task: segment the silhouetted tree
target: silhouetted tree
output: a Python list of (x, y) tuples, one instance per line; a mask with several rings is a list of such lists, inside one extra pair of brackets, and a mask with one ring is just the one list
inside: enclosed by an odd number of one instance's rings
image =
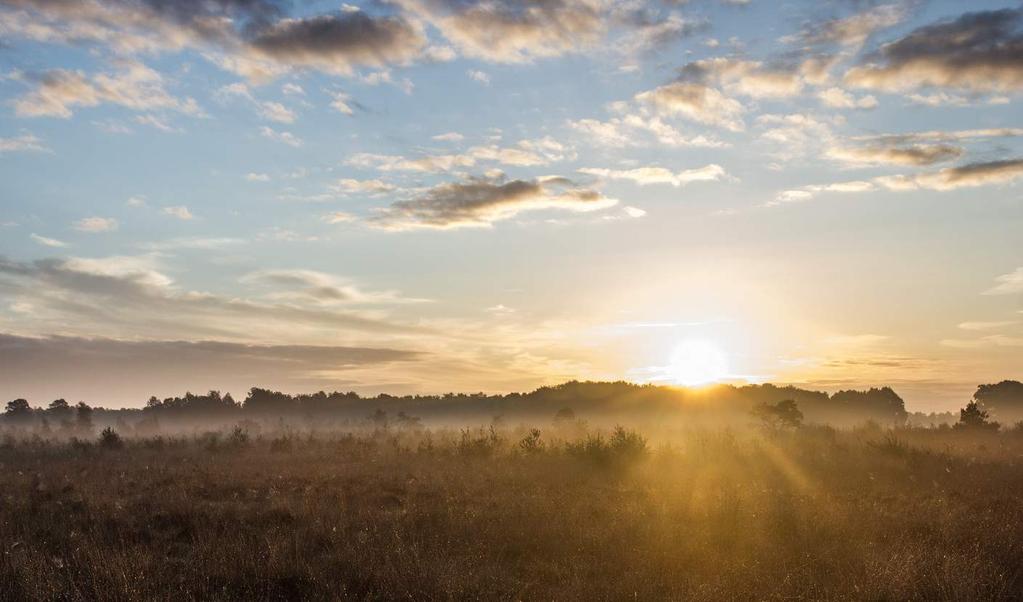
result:
[(999, 423), (989, 420), (989, 414), (977, 401), (970, 401), (960, 412), (960, 420), (954, 427), (961, 430), (985, 430), (996, 431), (999, 427)]
[(4, 412), (4, 419), (16, 424), (23, 424), (32, 420), (32, 407), (27, 399), (16, 398), (7, 402), (7, 406)]
[(972, 399), (979, 403), (995, 417), (1000, 420), (1010, 421), (1023, 419), (1023, 383), (1011, 380), (1007, 380), (994, 384), (987, 384), (979, 385)]
[(413, 430), (421, 428), (421, 419), (418, 417), (409, 415), (403, 411), (399, 411), (396, 417), (396, 422), (399, 428)]
[(388, 414), (385, 410), (378, 408), (369, 416), (370, 419), (376, 427), (381, 428), (387, 428), (388, 424)]
[(83, 431), (91, 431), (93, 427), (93, 422), (92, 418), (93, 414), (93, 409), (83, 401), (81, 401), (75, 406), (76, 414), (76, 423), (78, 428)]
[(575, 419), (576, 415), (573, 409), (568, 407), (565, 407), (560, 409), (556, 412), (554, 417), (555, 421), (570, 421)]
[(756, 404), (752, 410), (753, 415), (760, 419), (763, 425), (769, 428), (774, 429), (797, 428), (801, 426), (804, 417), (794, 400), (786, 399), (773, 404), (765, 403)]
[(56, 420), (59, 425), (64, 426), (68, 426), (74, 413), (73, 409), (65, 399), (61, 398), (51, 402), (46, 410), (46, 414)]

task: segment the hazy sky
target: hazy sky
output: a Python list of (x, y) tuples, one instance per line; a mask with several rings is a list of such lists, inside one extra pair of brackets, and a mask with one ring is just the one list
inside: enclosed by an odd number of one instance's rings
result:
[(111, 406), (141, 404), (146, 398), (214, 388), (242, 395), (248, 386), (376, 392), (509, 391), (576, 378), (672, 382), (719, 380), (794, 383), (828, 389), (891, 384), (915, 410), (959, 408), (978, 383), (1023, 377), (1023, 8), (1013, 2), (844, 2), (523, 0), (403, 0), (363, 3), (255, 0), (0, 0), (0, 397), (26, 396), (37, 406), (59, 396)]

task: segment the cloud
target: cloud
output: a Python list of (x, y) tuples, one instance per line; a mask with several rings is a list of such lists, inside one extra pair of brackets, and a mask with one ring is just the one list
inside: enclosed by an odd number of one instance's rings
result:
[(771, 200), (763, 204), (764, 207), (775, 207), (788, 204), (810, 201), (822, 192), (845, 193), (852, 193), (867, 192), (877, 189), (873, 183), (866, 181), (848, 181), (821, 185), (810, 185), (800, 188), (781, 191)]
[(838, 44), (848, 46), (861, 47), (874, 32), (879, 30), (889, 28), (901, 22), (906, 16), (906, 7), (899, 3), (892, 3), (873, 7), (862, 12), (847, 17), (828, 20), (814, 24), (806, 29), (798, 36), (792, 39), (805, 44)]
[(299, 300), (320, 305), (328, 305), (338, 303), (398, 303), (421, 302), (426, 300), (405, 298), (394, 291), (386, 291), (372, 292), (363, 290), (348, 280), (326, 273), (303, 269), (275, 269), (251, 272), (242, 277), (241, 282), (253, 285), (270, 288), (269, 298), (277, 300)]
[(601, 121), (593, 119), (583, 119), (567, 122), (568, 127), (590, 138), (592, 142), (608, 147), (617, 148), (628, 146), (640, 146), (648, 143), (642, 136), (650, 136), (659, 144), (674, 147), (695, 147), (718, 148), (728, 145), (719, 140), (702, 135), (688, 136), (658, 117), (636, 113), (627, 113), (628, 107), (621, 107), (618, 109), (626, 113), (621, 117), (614, 117), (607, 121)]
[(777, 144), (779, 149), (775, 154), (779, 157), (788, 160), (801, 156), (819, 156), (822, 148), (832, 144), (834, 137), (832, 124), (841, 120), (829, 120), (810, 114), (795, 113), (786, 115), (774, 114), (764, 114), (757, 117), (756, 124), (765, 128), (761, 135), (761, 139)]
[(662, 167), (653, 166), (636, 168), (628, 170), (614, 170), (603, 168), (580, 168), (579, 172), (604, 178), (627, 179), (641, 185), (658, 184), (670, 184), (676, 187), (699, 181), (718, 181), (727, 175), (725, 171), (719, 164), (709, 164), (704, 167), (674, 172)]
[(399, 16), (373, 17), (361, 11), (317, 16), (301, 19), (282, 19), (260, 30), (248, 43), (258, 55), (292, 67), (309, 67), (331, 73), (350, 74), (359, 66), (383, 67), (389, 64), (402, 64), (410, 62), (417, 57), (426, 44), (426, 38), (418, 25)]
[(854, 137), (853, 140), (864, 141), (874, 141), (884, 143), (894, 144), (924, 142), (942, 142), (1001, 137), (1018, 137), (1023, 136), (1023, 128), (1004, 128), (994, 128), (963, 130), (936, 130), (895, 134), (870, 135)]
[(427, 155), (415, 158), (396, 155), (386, 155), (370, 153), (358, 153), (351, 156), (345, 161), (347, 165), (384, 171), (445, 172), (460, 168), (468, 168), (476, 166), (480, 162), (493, 162), (506, 165), (521, 166), (541, 166), (566, 159), (570, 154), (569, 149), (551, 137), (532, 140), (522, 140), (511, 147), (499, 147), (495, 145), (484, 145), (471, 147), (463, 153), (453, 154)]
[(765, 205), (769, 207), (790, 203), (811, 200), (818, 192), (869, 192), (881, 188), (894, 191), (927, 190), (944, 191), (1012, 182), (1023, 176), (1023, 159), (1007, 160), (968, 164), (960, 166), (945, 168), (935, 172), (925, 172), (907, 175), (903, 174), (876, 177), (869, 181), (862, 180), (822, 185), (814, 185), (783, 191)]
[(411, 94), (415, 87), (414, 83), (408, 78), (403, 78), (400, 80), (393, 79), (390, 69), (384, 69), (362, 76), (358, 76), (361, 81), (369, 85), (374, 86), (384, 83), (390, 84), (400, 89), (406, 94)]
[(620, 119), (616, 119), (609, 122), (604, 122), (593, 119), (582, 119), (568, 122), (569, 127), (590, 137), (603, 145), (613, 147), (630, 145), (632, 138), (625, 132)]
[(190, 220), (194, 218), (194, 216), (186, 206), (169, 206), (162, 209), (163, 214), (183, 220)]
[(193, 98), (179, 99), (169, 94), (164, 87), (164, 81), (160, 74), (137, 61), (118, 61), (122, 71), (115, 73), (102, 73), (89, 77), (80, 71), (52, 70), (37, 74), (20, 74), (18, 78), (34, 85), (33, 90), (14, 102), (16, 115), (24, 117), (39, 117), (44, 116), (68, 118), (73, 115), (73, 108), (79, 106), (94, 107), (102, 103), (116, 104), (135, 111), (149, 111), (170, 110), (194, 116), (204, 116), (203, 112)]
[(765, 204), (765, 206), (769, 207), (792, 203), (807, 201), (814, 197), (813, 196), (812, 192), (805, 190), (785, 190), (777, 194), (774, 200)]
[[(423, 360), (426, 354), (393, 348), (326, 345), (270, 345), (211, 340), (186, 341), (174, 340), (136, 340), (67, 336), (28, 337), (0, 333), (0, 378), (9, 390), (34, 399), (38, 403), (75, 393), (76, 398), (106, 405), (112, 402), (138, 406), (152, 395), (160, 397), (179, 395), (187, 390), (197, 391), (218, 390), (243, 395), (251, 386), (262, 386), (295, 391), (328, 388), (345, 382), (346, 375), (360, 368)], [(61, 374), (59, 379), (40, 377), (47, 374)], [(116, 390), (111, 389), (111, 382), (117, 382)]]
[(919, 189), (943, 191), (1011, 182), (1023, 176), (1023, 159), (1009, 159), (996, 161), (973, 163), (955, 167), (946, 168), (936, 172), (907, 175), (883, 176), (875, 178), (876, 182), (892, 190), (910, 190)]
[(884, 45), (866, 60), (846, 73), (845, 80), (849, 85), (892, 92), (902, 92), (924, 87), (952, 88), (976, 92), (1007, 92), (1023, 89), (1023, 33), (1020, 28), (1023, 8), (966, 13), (953, 20), (943, 21), (916, 29), (900, 39)]
[(181, 238), (173, 238), (160, 241), (148, 242), (141, 244), (140, 248), (152, 251), (160, 251), (190, 249), (207, 251), (231, 246), (244, 244), (246, 241), (238, 238), (222, 237), (207, 238), (195, 237), (183, 237)]
[(282, 123), (293, 123), (296, 118), (295, 113), (280, 103), (274, 102), (264, 102), (260, 104), (259, 111), (260, 115), (267, 119)]
[(397, 0), (400, 4), (434, 26), (465, 55), (490, 61), (506, 63), (526, 62), (538, 58), (553, 57), (590, 47), (598, 41), (605, 29), (604, 17), (599, 3), (591, 0), (546, 0), (539, 2), (528, 0), (497, 0), (481, 3), (463, 2), (459, 0)]
[(531, 180), (496, 181), (474, 178), (461, 182), (438, 185), (415, 199), (395, 202), (370, 221), (371, 225), (390, 230), (405, 230), (419, 228), (447, 229), (465, 227), (489, 227), (495, 222), (511, 218), (522, 212), (553, 209), (577, 212), (589, 212), (613, 206), (618, 201), (607, 197), (595, 190), (577, 187), (569, 180), (559, 177), (549, 177)]
[(79, 231), (94, 233), (118, 230), (119, 225), (118, 221), (114, 218), (96, 217), (85, 217), (73, 223), (73, 228)]
[(56, 239), (41, 236), (34, 233), (30, 233), (30, 238), (37, 243), (45, 246), (57, 248), (62, 248), (67, 246), (67, 243), (61, 241)]
[(1019, 347), (1023, 346), (1023, 337), (1015, 337), (999, 334), (995, 334), (975, 339), (945, 339), (939, 342), (941, 345), (955, 348), (974, 349), (989, 347)]
[(682, 116), (697, 122), (720, 127), (733, 131), (743, 131), (742, 115), (745, 109), (739, 102), (724, 95), (721, 91), (700, 83), (690, 82), (673, 82), (639, 94), (635, 98), (638, 102), (646, 104), (663, 114)]
[(837, 87), (831, 87), (820, 92), (818, 96), (825, 105), (832, 108), (849, 109), (872, 109), (878, 107), (878, 101), (874, 96), (869, 95), (857, 98), (848, 92)]
[(347, 212), (337, 211), (324, 215), (321, 220), (329, 224), (350, 223), (359, 220), (356, 216)]
[(163, 271), (161, 254), (91, 258), (46, 259), (29, 262), (17, 262), (0, 257), (0, 294), (5, 298), (18, 299), (34, 308), (30, 315), (18, 315), (13, 321), (0, 312), (0, 330), (16, 327), (23, 332), (62, 332), (84, 336), (102, 333), (106, 336), (130, 336), (138, 338), (172, 337), (191, 339), (212, 337), (251, 341), (336, 341), (340, 335), (359, 332), (377, 335), (427, 334), (430, 329), (388, 321), (379, 314), (340, 310), (311, 301), (308, 297), (264, 300), (245, 298), (237, 294), (221, 295), (183, 289)]
[(271, 178), (268, 174), (264, 173), (259, 173), (251, 172), (245, 175), (245, 180), (252, 182), (269, 182)]
[(701, 20), (690, 20), (677, 13), (671, 13), (664, 17), (649, 10), (637, 9), (631, 10), (627, 8), (618, 14), (618, 20), (624, 22), (628, 29), (627, 33), (614, 43), (614, 47), (619, 53), (629, 56), (645, 54), (666, 48), (679, 41), (698, 33), (706, 31), (709, 27), (708, 22)]
[(337, 181), (331, 188), (333, 191), (345, 194), (358, 194), (379, 195), (395, 190), (395, 186), (378, 179), (364, 180), (345, 178)]
[(272, 101), (259, 101), (252, 93), (249, 87), (240, 81), (220, 87), (214, 94), (214, 98), (222, 103), (226, 103), (232, 99), (242, 99), (254, 107), (256, 111), (262, 118), (281, 123), (293, 123), (297, 118), (295, 113), (283, 104)]
[(466, 72), (470, 79), (484, 85), (489, 85), (491, 82), (490, 76), (486, 73), (482, 71), (478, 70), (471, 69)]
[(984, 295), (1001, 295), (1008, 294), (1023, 293), (1023, 266), (1013, 271), (999, 276), (994, 279), (998, 283), (993, 287), (983, 292)]
[(448, 171), (457, 168), (471, 167), (476, 164), (475, 158), (465, 155), (433, 155), (410, 159), (403, 156), (366, 153), (356, 153), (348, 158), (345, 163), (355, 167), (376, 169), (382, 171), (405, 171), (438, 172)]
[(975, 331), (996, 329), (1017, 324), (1019, 322), (1013, 321), (969, 321), (958, 324), (959, 329)]
[(823, 76), (818, 72), (831, 63), (811, 57), (800, 62), (770, 63), (729, 58), (716, 58), (690, 62), (678, 70), (679, 75), (674, 81), (638, 94), (634, 98), (640, 105), (663, 116), (680, 116), (701, 123), (737, 132), (744, 130), (743, 116), (747, 108), (734, 97), (743, 96), (754, 99), (789, 98), (798, 95), (808, 83), (818, 82)]
[(945, 144), (918, 144), (906, 146), (882, 146), (878, 145), (847, 148), (838, 147), (828, 149), (827, 154), (830, 158), (850, 164), (865, 164), (925, 166), (957, 159), (965, 152), (962, 147)]
[(629, 206), (625, 206), (627, 207), (623, 207), (623, 210), (628, 217), (635, 218), (639, 218), (648, 215), (646, 211), (640, 208)]
[(850, 146), (837, 144), (826, 150), (830, 158), (853, 164), (887, 164), (921, 166), (957, 159), (964, 154), (965, 150), (961, 145), (966, 142), (987, 138), (1010, 137), (1023, 136), (1023, 128), (989, 128), (985, 129), (909, 132), (910, 133), (856, 136), (849, 139), (855, 144)]
[(465, 139), (462, 134), (455, 132), (448, 132), (446, 133), (432, 136), (433, 140), (444, 142), (459, 142)]
[(75, 2), (44, 0), (8, 0), (9, 9), (0, 11), (0, 35), (51, 43), (79, 44), (94, 43), (108, 47), (123, 55), (177, 51), (192, 49), (217, 65), (256, 81), (266, 80), (293, 70), (316, 69), (330, 73), (349, 75), (358, 67), (381, 67), (391, 64), (405, 64), (419, 57), (424, 50), (426, 38), (419, 23), (399, 16), (372, 16), (362, 11), (344, 11), (299, 18), (286, 18), (283, 8), (288, 4), (274, 0), (184, 0), (177, 2), (162, 0), (118, 0)]
[(24, 133), (17, 136), (8, 138), (0, 137), (0, 154), (12, 152), (50, 152), (41, 139), (30, 133)]
[(295, 135), (286, 131), (278, 131), (266, 126), (261, 126), (259, 130), (261, 136), (297, 148), (303, 146), (303, 141)]
[(146, 125), (167, 133), (178, 133), (184, 131), (171, 125), (164, 120), (154, 115), (148, 114), (134, 117), (135, 122), (141, 125)]
[(331, 99), (330, 106), (336, 111), (349, 116), (354, 116), (354, 110), (351, 103), (351, 96), (346, 93), (338, 91), (329, 92)]

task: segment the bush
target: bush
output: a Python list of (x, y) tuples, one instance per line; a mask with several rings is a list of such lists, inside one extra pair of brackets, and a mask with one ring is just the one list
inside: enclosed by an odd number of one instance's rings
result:
[(600, 434), (588, 436), (581, 441), (568, 444), (566, 449), (570, 454), (586, 461), (601, 465), (618, 465), (630, 463), (641, 458), (647, 454), (648, 450), (646, 439), (634, 431), (628, 430), (621, 426), (616, 426), (610, 437), (606, 439)]
[(518, 444), (519, 450), (527, 454), (535, 454), (541, 452), (543, 449), (543, 443), (541, 440), (541, 430), (533, 428), (529, 431), (527, 435), (520, 440)]
[(783, 400), (773, 404), (763, 402), (755, 406), (751, 411), (754, 417), (758, 418), (766, 429), (773, 431), (789, 429), (798, 429), (801, 425), (804, 417), (796, 402), (792, 400)]
[(637, 459), (645, 455), (648, 451), (646, 439), (637, 432), (628, 430), (621, 426), (616, 426), (610, 438), (610, 446), (613, 453), (616, 457), (627, 459)]
[(99, 439), (99, 444), (101, 448), (108, 449), (121, 449), (124, 445), (123, 440), (119, 434), (110, 427), (106, 427), (101, 433)]
[(989, 413), (977, 401), (970, 401), (964, 408), (960, 410), (960, 421), (953, 427), (959, 430), (984, 431), (994, 432), (998, 430), (1000, 426), (998, 422), (991, 421)]
[(884, 454), (899, 457), (903, 457), (909, 455), (912, 450), (911, 446), (905, 441), (901, 439), (894, 433), (889, 433), (880, 441), (871, 441), (867, 444)]
[(270, 451), (276, 453), (291, 452), (294, 446), (294, 438), (290, 433), (286, 433), (278, 437), (273, 438), (270, 443)]
[(470, 456), (489, 457), (497, 450), (501, 443), (501, 438), (494, 426), (490, 426), (488, 430), (479, 429), (475, 432), (469, 429), (463, 429), (460, 434), (460, 440), (458, 441), (457, 448), (459, 455)]
[(234, 428), (228, 437), (227, 442), (228, 446), (236, 448), (247, 446), (250, 440), (250, 436), (247, 430), (246, 430), (239, 425), (234, 427)]

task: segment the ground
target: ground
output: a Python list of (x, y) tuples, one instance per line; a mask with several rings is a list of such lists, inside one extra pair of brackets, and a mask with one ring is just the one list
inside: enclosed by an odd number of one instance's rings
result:
[(393, 431), (196, 435), (71, 443), (8, 439), (0, 451), (0, 599), (52, 600), (313, 599), (536, 599), (540, 600), (765, 599), (931, 600), (1020, 599), (1023, 595), (1023, 436), (1013, 433), (963, 433), (952, 431), (805, 428), (793, 431), (681, 431), (644, 441), (628, 431), (597, 436), (541, 426), (539, 438), (521, 428), (469, 431)]

